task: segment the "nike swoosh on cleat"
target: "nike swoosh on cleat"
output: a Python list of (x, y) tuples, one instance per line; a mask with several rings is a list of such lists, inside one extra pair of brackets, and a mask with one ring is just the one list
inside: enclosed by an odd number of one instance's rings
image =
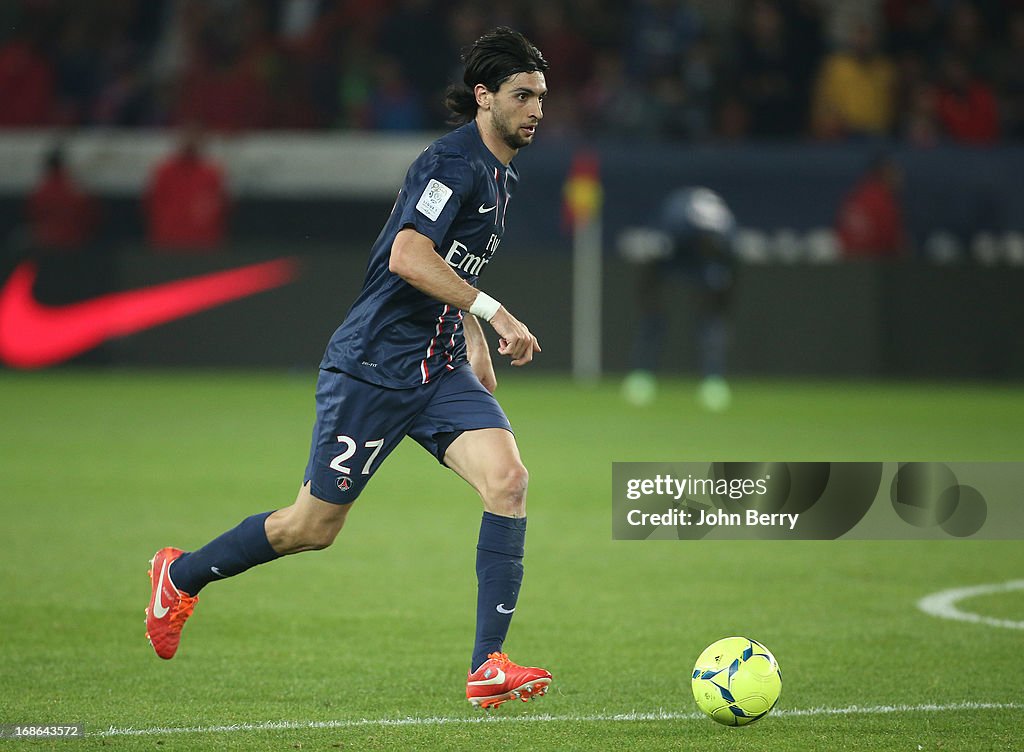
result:
[(487, 213), (496, 209), (497, 205), (490, 207), (486, 207), (485, 205), (481, 204), (482, 205), (478, 208), (478, 212), (482, 214)]
[(496, 606), (497, 611), (502, 614), (511, 614), (515, 611), (516, 607), (515, 606), (511, 609), (504, 609), (504, 603), (501, 603)]
[(43, 305), (36, 299), (33, 289), (38, 273), (36, 263), (29, 261), (17, 266), (0, 291), (0, 362), (19, 368), (39, 368), (56, 364), (87, 351), (108, 340), (138, 332), (242, 298), (285, 285), (298, 277), (298, 262), (291, 257), (275, 260), (126, 291), (109, 293), (76, 303), (58, 306)]
[(490, 679), (467, 682), (469, 686), (475, 686), (498, 685), (503, 684), (505, 680), (505, 672), (499, 668), (496, 675)]
[(165, 559), (156, 588), (156, 598), (153, 607), (153, 616), (157, 619), (162, 619), (168, 612), (169, 608), (163, 605), (162, 600), (163, 582), (168, 570), (169, 562)]

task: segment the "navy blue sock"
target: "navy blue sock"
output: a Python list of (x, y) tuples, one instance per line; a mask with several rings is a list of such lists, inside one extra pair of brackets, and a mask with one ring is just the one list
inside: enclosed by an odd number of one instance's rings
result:
[(237, 575), (252, 567), (281, 557), (270, 545), (265, 532), (265, 520), (273, 512), (266, 512), (246, 518), (234, 528), (226, 532), (196, 551), (184, 554), (172, 563), (169, 570), (170, 579), (178, 589), (194, 597), (207, 584), (213, 581)]
[(698, 335), (700, 354), (700, 366), (701, 374), (704, 378), (713, 377), (724, 377), (726, 368), (726, 356), (728, 348), (728, 326), (724, 316), (717, 314), (712, 314), (703, 317), (699, 324)]
[(631, 369), (653, 372), (658, 369), (663, 351), (667, 330), (666, 318), (660, 310), (643, 314), (637, 325), (631, 360)]
[(523, 577), (523, 560), (527, 518), (510, 518), (497, 515), (484, 511), (478, 540), (476, 568), (478, 581), (478, 596), (476, 638), (472, 660), (471, 670), (475, 670), (486, 661), (488, 653), (501, 651), (516, 605)]

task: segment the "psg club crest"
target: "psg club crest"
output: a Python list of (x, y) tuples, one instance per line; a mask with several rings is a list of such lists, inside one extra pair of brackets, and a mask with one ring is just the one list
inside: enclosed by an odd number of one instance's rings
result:
[(352, 484), (350, 478), (346, 477), (340, 477), (337, 481), (337, 485), (341, 491), (348, 491)]

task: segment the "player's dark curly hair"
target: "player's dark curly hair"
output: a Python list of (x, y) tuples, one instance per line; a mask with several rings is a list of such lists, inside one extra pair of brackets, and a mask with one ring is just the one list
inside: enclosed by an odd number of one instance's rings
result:
[(547, 71), (549, 66), (541, 52), (522, 34), (510, 28), (501, 26), (483, 35), (464, 51), (461, 58), (466, 66), (462, 85), (456, 84), (449, 86), (445, 94), (445, 105), (452, 114), (449, 122), (453, 124), (467, 123), (475, 118), (477, 110), (476, 99), (473, 90), (476, 84), (483, 83), (492, 92), (498, 91), (502, 82), (512, 76), (522, 72)]

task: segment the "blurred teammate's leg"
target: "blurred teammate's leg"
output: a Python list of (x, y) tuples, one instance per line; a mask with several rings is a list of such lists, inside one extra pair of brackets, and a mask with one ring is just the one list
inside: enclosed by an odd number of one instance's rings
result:
[(642, 406), (653, 402), (657, 394), (656, 372), (660, 364), (667, 331), (665, 312), (662, 303), (664, 280), (667, 265), (659, 262), (651, 262), (642, 265), (639, 269), (636, 294), (636, 308), (638, 316), (631, 353), (630, 370), (622, 386), (623, 397), (632, 404)]
[(720, 412), (728, 408), (732, 400), (731, 390), (726, 379), (727, 358), (729, 345), (729, 315), (732, 292), (732, 274), (719, 273), (721, 278), (715, 286), (706, 282), (700, 292), (700, 309), (698, 314), (697, 337), (699, 364), (702, 379), (698, 388), (698, 398), (703, 407), (713, 412)]

